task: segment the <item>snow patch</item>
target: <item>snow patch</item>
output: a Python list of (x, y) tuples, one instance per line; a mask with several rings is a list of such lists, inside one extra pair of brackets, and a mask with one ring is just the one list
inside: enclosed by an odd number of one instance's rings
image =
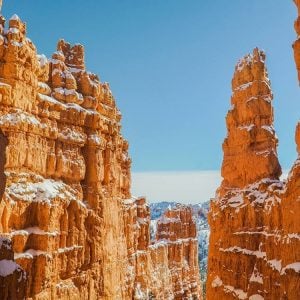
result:
[(16, 271), (21, 271), (21, 267), (13, 261), (12, 260), (2, 259), (4, 260), (0, 260), (0, 275), (1, 277), (5, 277), (10, 275), (14, 273)]
[(216, 276), (212, 282), (211, 285), (213, 288), (219, 287), (223, 285), (223, 283), (219, 276)]
[(20, 21), (20, 19), (18, 15), (16, 14), (15, 14), (9, 19), (11, 20), (15, 20)]
[(48, 60), (46, 56), (43, 54), (39, 55), (37, 55), (38, 60), (40, 67), (43, 67), (47, 65), (48, 64)]
[(275, 259), (267, 261), (267, 264), (271, 266), (271, 268), (277, 270), (279, 272), (280, 272), (282, 267), (281, 262), (281, 260), (278, 260)]
[(24, 112), (20, 111), (16, 111), (11, 113), (5, 114), (0, 117), (0, 125), (6, 126), (9, 125), (14, 125), (22, 123), (25, 123), (42, 127), (46, 126), (44, 124), (40, 123), (40, 121), (34, 117), (34, 116)]
[(300, 262), (296, 262), (289, 264), (284, 267), (281, 272), (281, 275), (285, 274), (287, 272), (285, 271), (290, 269), (295, 271), (296, 273), (300, 273)]
[(262, 296), (258, 294), (255, 294), (251, 296), (250, 295), (249, 300), (264, 300), (264, 296), (263, 298)]
[(237, 247), (239, 246), (234, 246), (229, 248), (223, 249), (225, 248), (219, 248), (219, 251), (225, 252), (240, 253), (241, 253), (245, 255), (253, 255), (257, 257), (258, 258), (265, 258), (267, 253), (260, 250), (250, 250), (245, 248)]
[(237, 127), (241, 130), (245, 130), (250, 131), (255, 127), (255, 124), (251, 124), (249, 125), (242, 125)]
[(250, 282), (255, 282), (261, 284), (263, 284), (263, 275), (260, 273), (259, 272), (257, 268), (255, 267), (257, 266), (255, 266), (252, 274), (250, 278)]

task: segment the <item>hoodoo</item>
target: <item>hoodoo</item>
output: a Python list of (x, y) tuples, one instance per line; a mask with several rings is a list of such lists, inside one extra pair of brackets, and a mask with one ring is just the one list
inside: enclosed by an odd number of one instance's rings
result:
[(256, 48), (253, 53), (246, 56), (238, 62), (232, 81), (232, 86), (233, 94), (231, 100), (232, 107), (227, 114), (226, 120), (228, 133), (223, 144), (224, 158), (222, 168), (222, 175), (224, 179), (220, 191), (222, 195), (229, 189), (242, 188), (249, 184), (253, 183), (264, 178), (268, 178), (278, 180), (281, 173), (281, 168), (278, 161), (277, 154), (277, 139), (273, 125), (273, 112), (272, 101), (273, 97), (267, 71), (265, 65), (265, 53)]
[[(209, 246), (207, 293), (207, 299), (247, 299), (251, 300), (264, 299), (300, 299), (300, 281), (300, 221), (298, 215), (300, 208), (300, 169), (299, 158), (295, 163), (286, 181), (282, 182), (278, 179), (282, 172), (277, 157), (277, 139), (273, 126), (272, 94), (265, 64), (265, 54), (258, 49), (254, 49), (253, 53), (246, 56), (237, 64), (232, 82), (233, 94), (231, 101), (232, 106), (227, 115), (226, 120), (228, 133), (223, 145), (224, 156), (222, 168), (223, 181), (214, 198), (211, 202), (209, 217), (211, 232)], [(295, 138), (299, 150), (299, 124)]]
[[(38, 54), (32, 41), (26, 37), (26, 25), (14, 14), (5, 30), (5, 18), (0, 18), (0, 195), (0, 299), (181, 299), (202, 299), (198, 268), (198, 258), (194, 232), (184, 238), (177, 237), (150, 243), (150, 222), (149, 209), (144, 199), (130, 197), (130, 169), (131, 161), (128, 155), (128, 143), (120, 133), (121, 116), (108, 84), (100, 82), (99, 76), (85, 70), (84, 49), (80, 44), (72, 46), (61, 39), (57, 46), (57, 50), (50, 60)], [(179, 256), (173, 255), (174, 246), (181, 251)]]

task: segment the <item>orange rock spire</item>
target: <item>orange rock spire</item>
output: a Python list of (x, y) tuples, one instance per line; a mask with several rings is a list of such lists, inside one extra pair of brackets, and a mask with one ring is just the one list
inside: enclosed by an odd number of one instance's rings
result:
[(226, 192), (226, 189), (235, 188), (241, 188), (258, 180), (265, 178), (278, 179), (281, 174), (281, 170), (277, 156), (277, 139), (273, 125), (273, 109), (271, 104), (273, 97), (267, 72), (265, 65), (265, 53), (257, 48), (253, 50), (253, 54), (249, 54), (239, 61), (236, 67), (232, 82), (232, 88), (233, 92), (231, 100), (232, 107), (228, 113), (226, 119), (228, 134), (223, 144), (224, 158), (222, 168), (223, 183), (221, 192)]
[[(251, 55), (247, 55), (237, 64), (232, 82), (233, 94), (231, 101), (233, 107), (228, 113), (226, 120), (228, 133), (223, 145), (224, 153), (222, 172), (224, 179), (210, 206), (209, 221), (211, 231), (209, 244), (208, 275), (206, 287), (207, 299), (211, 300), (242, 299), (298, 299), (300, 295), (300, 254), (298, 250), (300, 246), (300, 220), (296, 212), (300, 212), (300, 191), (299, 187), (300, 169), (299, 158), (295, 163), (289, 175), (287, 182), (282, 182), (278, 179), (281, 173), (276, 151), (277, 140), (273, 127), (273, 110), (271, 104), (272, 94), (265, 66), (265, 54), (256, 48)], [(295, 136), (299, 146), (299, 125)]]

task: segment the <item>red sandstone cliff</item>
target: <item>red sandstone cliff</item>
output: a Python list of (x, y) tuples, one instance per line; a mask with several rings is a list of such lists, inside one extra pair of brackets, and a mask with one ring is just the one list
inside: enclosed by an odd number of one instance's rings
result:
[[(144, 199), (132, 199), (130, 193), (130, 159), (128, 155), (128, 144), (120, 132), (121, 115), (107, 83), (101, 83), (98, 76), (85, 70), (84, 49), (80, 44), (72, 46), (62, 40), (58, 42), (57, 50), (49, 61), (42, 55), (37, 55), (35, 46), (26, 36), (26, 26), (15, 14), (9, 21), (9, 28), (4, 30), (5, 20), (1, 16), (0, 23), (0, 234), (0, 299), (152, 299), (201, 299), (197, 258), (197, 249), (194, 230), (184, 237), (172, 237), (172, 241), (160, 242), (150, 245), (149, 219), (149, 209)], [(194, 229), (191, 217), (182, 207), (182, 213)]]
[[(232, 82), (233, 95), (231, 101), (232, 106), (227, 115), (226, 120), (228, 133), (223, 144), (224, 157), (222, 168), (223, 181), (216, 194), (216, 198), (211, 201), (209, 220), (211, 229), (208, 264), (207, 299), (300, 299), (300, 222), (297, 212), (300, 212), (299, 160), (297, 160), (286, 182), (281, 182), (279, 178), (281, 171), (277, 156), (277, 140), (273, 126), (272, 94), (265, 66), (265, 53), (255, 48), (253, 54), (247, 55), (237, 64)], [(299, 128), (296, 135), (299, 140)]]

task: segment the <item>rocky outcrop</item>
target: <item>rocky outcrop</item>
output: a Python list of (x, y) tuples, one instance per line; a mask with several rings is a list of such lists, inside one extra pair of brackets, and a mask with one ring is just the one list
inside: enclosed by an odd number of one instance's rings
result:
[[(175, 241), (181, 249), (191, 249), (180, 256), (179, 278), (182, 282), (174, 281), (171, 247), (163, 243), (150, 244), (150, 220), (149, 209), (144, 199), (132, 199), (130, 192), (130, 169), (131, 161), (128, 155), (128, 144), (120, 132), (121, 115), (107, 83), (102, 83), (98, 76), (85, 70), (84, 47), (78, 44), (73, 46), (62, 40), (57, 44), (57, 50), (50, 60), (38, 54), (32, 41), (26, 37), (26, 25), (15, 14), (9, 21), (8, 29), (4, 29), (5, 19), (0, 17), (0, 198), (0, 275), (1, 299), (144, 299), (155, 297), (159, 299), (173, 299), (181, 286), (186, 299), (200, 299), (199, 280), (197, 276), (197, 252), (194, 248), (193, 235), (186, 241), (179, 238)], [(191, 274), (186, 280), (183, 276), (188, 268)]]
[(167, 244), (169, 265), (174, 288), (174, 299), (198, 299), (201, 294), (199, 275), (198, 256), (198, 244), (196, 227), (196, 223), (193, 217), (192, 208), (184, 206), (179, 204), (174, 208), (166, 211), (162, 217), (158, 220), (157, 224), (156, 239), (159, 244)]
[(278, 179), (281, 174), (281, 169), (278, 161), (276, 148), (277, 144), (277, 139), (273, 125), (273, 109), (271, 103), (273, 97), (267, 72), (265, 65), (265, 54), (256, 48), (251, 55), (247, 55), (237, 64), (232, 82), (232, 88), (233, 92), (231, 100), (232, 107), (227, 114), (226, 121), (228, 133), (223, 144), (224, 158), (222, 166), (222, 175), (224, 179), (220, 190), (221, 194), (225, 194), (227, 189), (241, 188), (247, 185), (264, 178)]
[[(132, 288), (128, 290), (127, 299), (202, 299), (202, 291), (199, 277), (198, 256), (198, 247), (196, 235), (196, 225), (193, 219), (191, 208), (182, 205), (168, 211), (158, 220), (157, 231), (157, 236), (155, 241), (150, 242), (150, 211), (143, 197), (134, 201), (130, 199), (124, 202), (125, 212), (125, 217), (124, 221), (127, 226), (126, 235), (130, 265), (128, 277), (128, 285)], [(190, 225), (190, 229), (183, 231), (177, 230), (186, 228)]]
[(277, 140), (273, 126), (273, 109), (271, 103), (272, 95), (265, 65), (265, 53), (255, 48), (252, 54), (246, 56), (237, 64), (232, 82), (233, 94), (231, 101), (232, 107), (229, 111), (226, 119), (228, 134), (223, 144), (224, 156), (222, 168), (223, 181), (211, 203), (209, 218), (211, 230), (209, 249), (207, 291), (207, 299), (298, 299), (300, 287), (300, 254), (298, 250), (300, 246), (300, 223), (296, 213), (299, 209), (299, 164), (296, 162), (286, 182), (281, 182), (279, 178), (281, 170), (277, 157)]

